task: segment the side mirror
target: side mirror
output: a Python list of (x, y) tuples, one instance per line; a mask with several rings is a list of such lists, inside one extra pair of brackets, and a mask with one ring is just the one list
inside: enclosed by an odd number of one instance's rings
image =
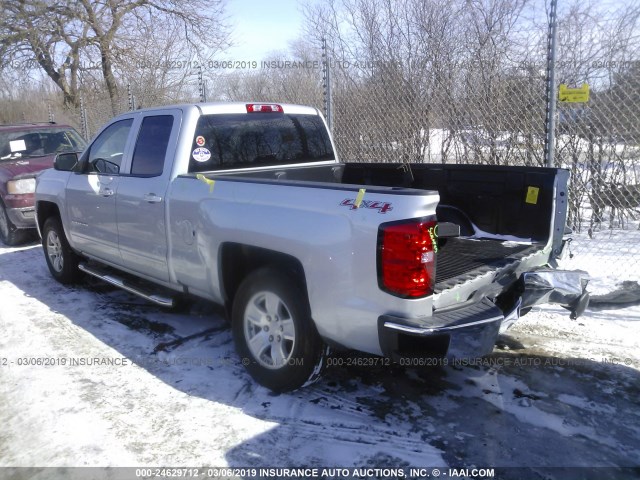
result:
[(78, 154), (75, 152), (69, 152), (65, 153), (61, 153), (57, 155), (54, 160), (53, 167), (55, 170), (62, 171), (72, 171), (75, 166), (78, 162)]
[(101, 158), (97, 158), (93, 160), (92, 159), (91, 164), (95, 172), (102, 174), (119, 174), (119, 165), (115, 163), (105, 159)]

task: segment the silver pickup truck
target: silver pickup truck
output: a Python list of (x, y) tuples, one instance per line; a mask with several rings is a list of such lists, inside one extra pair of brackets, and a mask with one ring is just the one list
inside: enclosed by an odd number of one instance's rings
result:
[(59, 154), (52, 168), (37, 177), (36, 214), (46, 261), (53, 277), (64, 284), (79, 280), (82, 271), (168, 307), (181, 297), (201, 297), (226, 307), (238, 353), (255, 381), (277, 392), (295, 389), (319, 376), (330, 348), (355, 350), (394, 359), (423, 357), (470, 358), (491, 353), (499, 333), (537, 303), (552, 302), (565, 306), (575, 318), (588, 304), (585, 273), (552, 269), (564, 247), (568, 172), (560, 169), (438, 164), (340, 163), (323, 117), (314, 107), (258, 103), (209, 103), (140, 110), (118, 116), (105, 126), (82, 154)]

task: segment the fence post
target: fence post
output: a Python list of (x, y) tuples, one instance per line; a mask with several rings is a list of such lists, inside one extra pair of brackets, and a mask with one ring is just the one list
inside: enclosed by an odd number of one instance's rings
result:
[(135, 110), (136, 106), (135, 105), (135, 99), (132, 93), (130, 83), (128, 83), (127, 86), (128, 102), (129, 110), (131, 111)]
[(550, 8), (549, 25), (547, 43), (547, 63), (546, 96), (545, 146), (545, 165), (552, 168), (554, 164), (555, 136), (555, 122), (557, 95), (557, 90), (555, 78), (556, 45), (557, 43), (557, 0), (550, 0)]
[(200, 99), (200, 102), (205, 102), (207, 101), (206, 92), (206, 85), (203, 78), (202, 67), (199, 63), (198, 68), (198, 83)]
[(331, 80), (330, 68), (326, 38), (322, 37), (322, 42), (323, 83), (324, 111), (329, 130), (333, 133), (333, 118), (332, 103)]
[(88, 141), (89, 140), (89, 136), (88, 125), (85, 107), (84, 104), (83, 98), (81, 95), (80, 100), (80, 113), (81, 127), (83, 138)]

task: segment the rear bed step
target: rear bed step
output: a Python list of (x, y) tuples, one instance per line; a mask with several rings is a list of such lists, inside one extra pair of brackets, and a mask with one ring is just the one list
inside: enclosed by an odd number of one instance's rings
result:
[(174, 301), (172, 298), (148, 291), (143, 287), (139, 285), (133, 285), (132, 282), (125, 280), (100, 267), (94, 265), (90, 266), (84, 263), (80, 263), (79, 269), (84, 272), (122, 289), (139, 296), (149, 301), (164, 307), (171, 308), (174, 306)]

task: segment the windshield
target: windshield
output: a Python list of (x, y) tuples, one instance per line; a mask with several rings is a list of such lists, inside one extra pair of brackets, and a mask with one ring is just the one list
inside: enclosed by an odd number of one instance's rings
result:
[(44, 156), (64, 152), (74, 152), (83, 150), (86, 144), (77, 132), (69, 128), (46, 128), (40, 129), (26, 128), (23, 130), (15, 130), (4, 132), (0, 132), (0, 160), (11, 160), (19, 158), (24, 158)]
[(189, 168), (190, 173), (225, 168), (240, 168), (330, 160), (335, 159), (329, 136), (321, 118), (317, 115), (270, 113), (254, 113), (250, 114), (216, 114), (203, 116), (199, 119), (193, 142)]

